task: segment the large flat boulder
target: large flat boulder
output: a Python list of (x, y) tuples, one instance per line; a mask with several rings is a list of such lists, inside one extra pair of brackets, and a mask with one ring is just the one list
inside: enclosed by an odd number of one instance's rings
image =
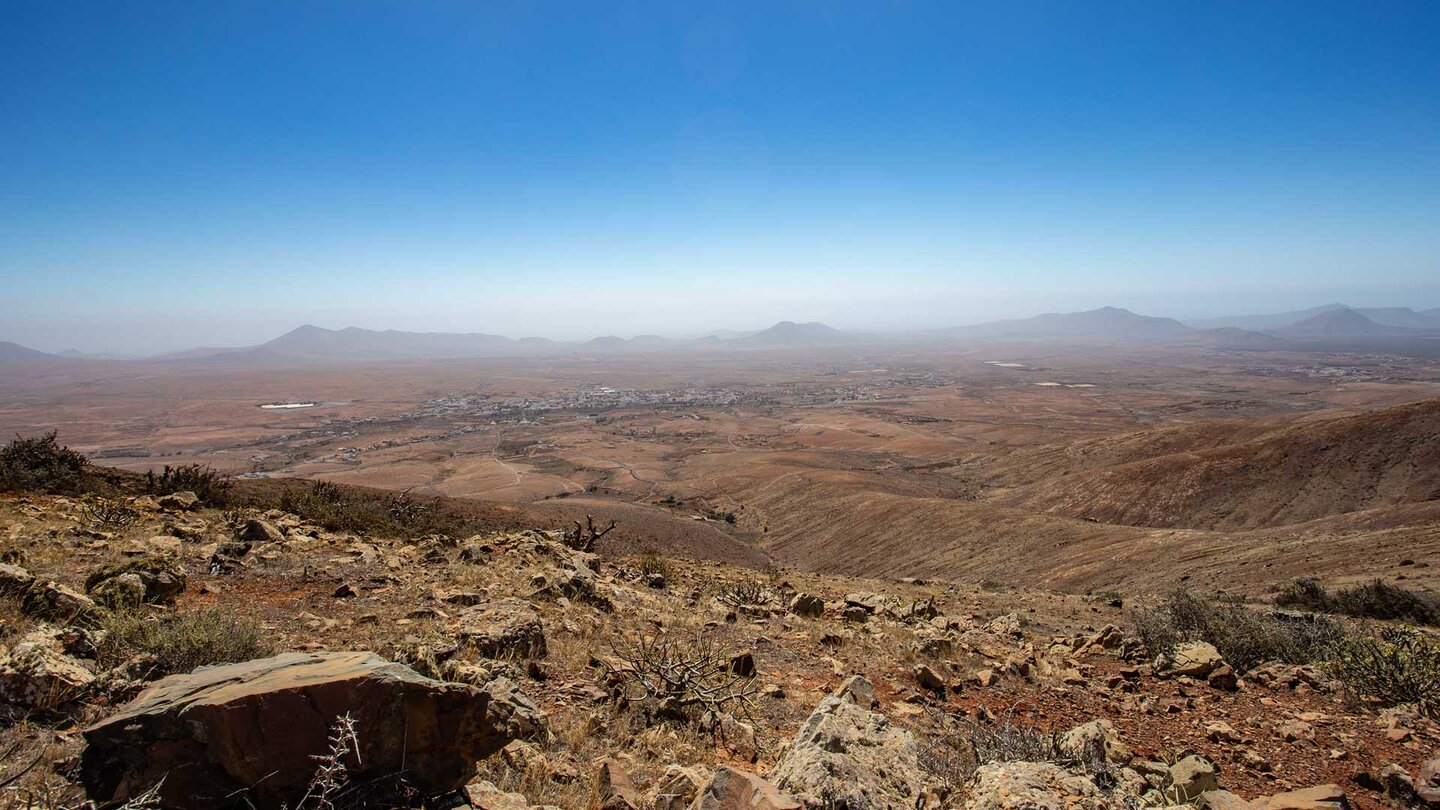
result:
[(248, 803), (261, 810), (296, 805), (316, 771), (315, 757), (326, 753), (338, 718), (349, 714), (359, 755), (346, 762), (352, 781), (400, 776), (423, 797), (457, 790), (473, 778), (477, 764), (512, 740), (490, 711), (491, 697), (482, 687), (429, 680), (407, 667), (366, 652), (292, 653), (235, 664), (207, 667), (156, 682), (112, 717), (83, 730), (87, 745), (81, 760), (81, 779), (90, 798), (101, 804), (125, 801), (159, 784), (162, 805), (173, 808), (213, 808)]

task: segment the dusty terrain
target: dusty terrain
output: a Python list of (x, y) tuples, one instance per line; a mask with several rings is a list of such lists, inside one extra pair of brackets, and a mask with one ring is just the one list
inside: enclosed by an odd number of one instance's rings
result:
[[(101, 462), (136, 471), (198, 461), (235, 474), (322, 480), (517, 505), (540, 526), (560, 527), (587, 513), (620, 522), (617, 539), (693, 557), (776, 562), (836, 574), (937, 577), (1083, 590), (1124, 586), (1160, 591), (1179, 582), (1257, 594), (1294, 576), (1312, 574), (1339, 582), (1400, 575), (1434, 588), (1439, 570), (1400, 564), (1440, 553), (1436, 431), (1440, 365), (1433, 359), (1387, 355), (1225, 351), (1202, 347), (1129, 348), (1031, 343), (761, 349), (725, 352), (589, 354), (381, 364), (248, 367), (215, 360), (133, 364), (82, 363), (66, 370), (11, 372), (0, 394), (0, 432), (30, 435), (49, 429)], [(290, 410), (261, 405), (315, 403)]]

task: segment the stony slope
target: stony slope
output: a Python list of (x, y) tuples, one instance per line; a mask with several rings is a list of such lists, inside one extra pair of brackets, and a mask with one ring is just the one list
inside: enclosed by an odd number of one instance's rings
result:
[[(0, 727), (0, 764), (19, 800), (41, 807), (74, 806), (98, 756), (72, 728), (83, 717), (93, 743), (121, 730), (145, 743), (150, 770), (184, 765), (185, 746), (144, 739), (146, 723), (105, 724), (111, 716), (159, 716), (197, 679), (156, 682), (142, 656), (111, 669), (83, 655), (84, 626), (56, 632), (75, 613), (38, 613), (48, 602), (18, 592), (62, 595), (98, 616), (106, 609), (86, 604), (87, 574), (115, 561), (153, 560), (170, 578), (166, 597), (146, 610), (151, 619), (215, 608), (259, 623), (276, 652), (311, 651), (308, 655), (238, 667), (227, 693), (242, 710), (199, 718), (227, 741), (206, 766), (259, 770), (309, 759), (296, 745), (324, 729), (309, 712), (336, 717), (353, 707), (368, 761), (387, 750), (372, 736), (396, 733), (349, 704), (342, 677), (277, 684), (311, 695), (304, 738), (237, 733), (280, 721), (267, 713), (266, 675), (239, 683), (244, 672), (277, 673), (286, 662), (345, 661), (373, 696), (381, 669), (416, 689), (482, 690), (499, 707), (509, 745), (480, 762), (478, 775), (443, 807), (498, 808), (821, 808), (838, 794), (855, 806), (949, 808), (1060, 806), (1103, 808), (1170, 806), (1178, 785), (1227, 789), (1226, 807), (1251, 808), (1245, 800), (1314, 787), (1361, 810), (1388, 808), (1386, 766), (1412, 779), (1440, 739), (1437, 724), (1404, 710), (1382, 713), (1350, 703), (1315, 669), (1264, 665), (1239, 678), (1202, 650), (1182, 668), (1143, 660), (1115, 597), (1093, 599), (1038, 590), (856, 579), (788, 571), (770, 577), (710, 562), (668, 561), (660, 570), (638, 558), (576, 552), (545, 532), (506, 532), (461, 539), (363, 536), (331, 532), (291, 515), (245, 508), (234, 514), (145, 498), (128, 500), (138, 518), (119, 532), (96, 531), (88, 522), (90, 499), (0, 496), (0, 554), (25, 566), (3, 568), (0, 690), (21, 722)], [(753, 707), (716, 737), (684, 722), (656, 720), (628, 698), (618, 657), (640, 636), (715, 640), (725, 647), (727, 665), (753, 672)], [(973, 734), (1004, 731), (1010, 717), (1036, 734), (1098, 739), (1104, 768), (1038, 762), (949, 765), (932, 754)], [(342, 650), (373, 650), (443, 681), (424, 681), (364, 656), (322, 657)], [(26, 691), (18, 677), (70, 678), (64, 693)], [(750, 804), (724, 789), (725, 780), (740, 780), (776, 803)], [(725, 599), (744, 583), (761, 595), (738, 605)], [(407, 738), (435, 738), (436, 728), (407, 728)], [(38, 698), (49, 708), (36, 712), (16, 703)], [(33, 654), (43, 648), (44, 670), (35, 669)], [(408, 761), (419, 774), (431, 763)]]

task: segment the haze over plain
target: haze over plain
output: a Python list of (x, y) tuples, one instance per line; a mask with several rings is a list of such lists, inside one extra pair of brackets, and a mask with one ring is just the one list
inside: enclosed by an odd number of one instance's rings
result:
[(934, 328), (1112, 305), (1182, 319), (1301, 309), (1339, 300), (1356, 307), (1435, 307), (1440, 249), (1439, 88), (1433, 3), (1369, 4), (1033, 4), (632, 4), (620, 9), (563, 3), (333, 9), (322, 4), (15, 4), (0, 35), (0, 93), (8, 124), (0, 129), (0, 275), (11, 302), (0, 338), (41, 350), (136, 354), (261, 343), (300, 325), (530, 335), (562, 339), (760, 329), (785, 319), (855, 330)]

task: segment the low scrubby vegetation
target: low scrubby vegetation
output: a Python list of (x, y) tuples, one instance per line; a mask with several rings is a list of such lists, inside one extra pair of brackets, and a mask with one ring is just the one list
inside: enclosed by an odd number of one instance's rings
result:
[(188, 672), (199, 666), (243, 661), (268, 656), (273, 652), (265, 632), (254, 620), (223, 610), (210, 608), (155, 616), (143, 611), (119, 611), (108, 616), (103, 625), (106, 635), (100, 650), (101, 662), (107, 666), (119, 666), (139, 655), (152, 656), (156, 675)]
[[(1432, 716), (1440, 716), (1440, 642), (1409, 625), (1376, 628), (1359, 623), (1349, 628), (1325, 616), (1311, 614), (1299, 616), (1253, 610), (1238, 603), (1208, 598), (1180, 589), (1154, 608), (1132, 613), (1139, 639), (1147, 655), (1159, 660), (1182, 642), (1204, 641), (1214, 645), (1228, 663), (1243, 672), (1263, 663), (1318, 664), (1355, 694), (1387, 706), (1413, 704)], [(1377, 591), (1371, 586), (1352, 589), (1354, 604), (1363, 605)], [(1388, 597), (1394, 595), (1389, 587), (1379, 590)], [(1366, 618), (1377, 618), (1374, 612), (1358, 614)]]
[(1335, 647), (1332, 658), (1327, 664), (1327, 669), (1357, 694), (1373, 698), (1387, 706), (1413, 704), (1431, 716), (1440, 716), (1440, 643), (1410, 627), (1389, 627), (1377, 633), (1349, 637)]
[(1322, 616), (1288, 616), (1257, 611), (1236, 602), (1209, 598), (1182, 589), (1174, 592), (1160, 605), (1152, 609), (1140, 609), (1132, 613), (1139, 639), (1148, 655), (1158, 660), (1183, 642), (1204, 641), (1213, 645), (1230, 665), (1242, 672), (1269, 661), (1299, 664), (1311, 663), (1324, 659), (1334, 645), (1344, 637), (1344, 630), (1339, 624)]
[[(1009, 762), (1046, 762), (1069, 767), (1090, 764), (1064, 750), (1059, 735), (1045, 730), (1034, 722), (1017, 720), (1014, 708), (993, 722), (987, 724), (960, 714), (944, 714), (936, 728), (925, 740), (919, 751), (919, 764), (924, 771), (933, 777), (949, 792), (958, 794), (970, 783), (979, 767), (987, 764)], [(1103, 751), (1095, 762), (1104, 767)]]
[(57, 434), (53, 431), (34, 438), (23, 438), (18, 435), (0, 451), (0, 491), (20, 491), (62, 495), (78, 494), (86, 489), (86, 470), (90, 463), (84, 455), (58, 443)]
[(635, 570), (644, 577), (656, 576), (667, 579), (673, 576), (672, 568), (666, 559), (653, 549), (646, 548), (635, 562)]
[(1277, 606), (1361, 618), (1384, 620), (1396, 620), (1431, 626), (1440, 625), (1440, 597), (1425, 592), (1409, 590), (1377, 579), (1365, 584), (1330, 592), (1316, 578), (1302, 578), (1288, 584), (1282, 588), (1274, 600)]
[(444, 534), (454, 537), (463, 536), (467, 528), (463, 520), (403, 493), (397, 495), (357, 494), (330, 482), (317, 481), (307, 490), (290, 489), (281, 494), (274, 504), (250, 504), (268, 507), (272, 506), (291, 513), (331, 531), (371, 534), (388, 537)]
[(206, 506), (223, 507), (228, 503), (228, 495), (231, 485), (224, 475), (208, 466), (196, 463), (174, 467), (166, 464), (159, 474), (149, 470), (145, 475), (145, 490), (148, 494), (160, 496), (186, 491), (194, 493)]

